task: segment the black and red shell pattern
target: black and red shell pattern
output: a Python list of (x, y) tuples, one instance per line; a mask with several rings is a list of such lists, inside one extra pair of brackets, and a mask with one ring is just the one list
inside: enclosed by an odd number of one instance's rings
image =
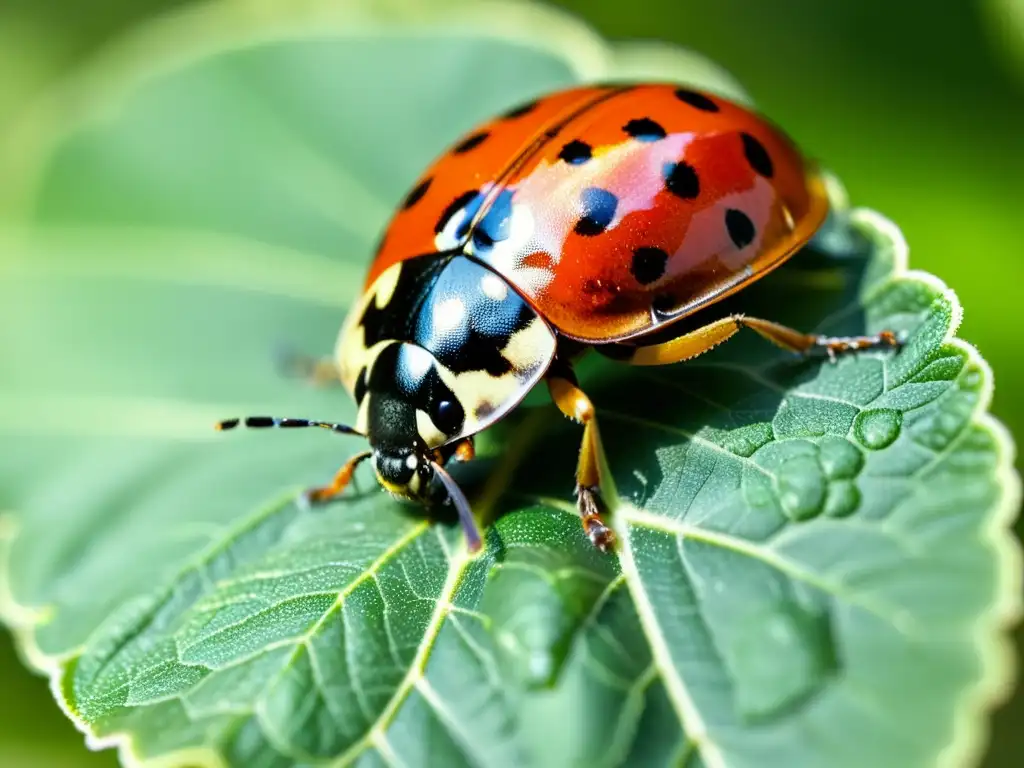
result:
[(829, 207), (822, 181), (785, 134), (757, 114), (722, 97), (667, 84), (582, 86), (558, 92), (482, 124), (457, 142), (423, 174), (389, 224), (367, 279), (367, 288), (393, 264), (430, 253), (460, 252), (489, 266), (506, 279), (561, 334), (593, 345), (641, 336), (727, 296), (782, 263), (816, 232)]

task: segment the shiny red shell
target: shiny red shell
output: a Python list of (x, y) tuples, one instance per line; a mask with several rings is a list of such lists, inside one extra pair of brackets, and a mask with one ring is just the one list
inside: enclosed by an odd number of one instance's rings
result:
[(458, 141), (423, 174), (389, 224), (367, 279), (368, 287), (389, 265), (437, 251), (460, 250), (492, 267), (511, 284), (563, 335), (594, 344), (638, 337), (727, 296), (781, 264), (815, 233), (826, 216), (828, 204), (821, 178), (780, 130), (750, 110), (719, 96), (664, 84), (575, 88), (555, 93), (483, 124)]

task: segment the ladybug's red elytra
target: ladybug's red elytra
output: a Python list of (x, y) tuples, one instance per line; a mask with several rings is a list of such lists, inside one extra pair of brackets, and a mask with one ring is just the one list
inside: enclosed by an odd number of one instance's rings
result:
[[(899, 345), (893, 332), (848, 339), (805, 334), (767, 320), (731, 315), (666, 338), (666, 326), (730, 295), (779, 266), (813, 236), (826, 218), (828, 203), (822, 179), (778, 129), (748, 109), (719, 96), (668, 84), (618, 84), (578, 87), (553, 93), (485, 122), (457, 142), (420, 177), (388, 225), (363, 290), (340, 331), (333, 360), (313, 365), (317, 376), (338, 378), (359, 405), (355, 425), (260, 416), (221, 422), (217, 427), (318, 427), (365, 436), (371, 449), (348, 460), (330, 485), (306, 492), (308, 502), (326, 502), (345, 490), (358, 463), (370, 457), (380, 485), (395, 495), (422, 501), (447, 500), (455, 505), (472, 551), (481, 548), (481, 538), (467, 500), (444, 468), (448, 461), (472, 459), (472, 437), (509, 413), (542, 378), (561, 412), (584, 426), (576, 478), (577, 508), (590, 541), (604, 551), (613, 547), (614, 535), (602, 519), (598, 502), (601, 447), (594, 407), (574, 378), (571, 362), (587, 348), (634, 365), (668, 365), (697, 356), (747, 327), (788, 351), (829, 354)], [(658, 330), (658, 341), (644, 341)]]

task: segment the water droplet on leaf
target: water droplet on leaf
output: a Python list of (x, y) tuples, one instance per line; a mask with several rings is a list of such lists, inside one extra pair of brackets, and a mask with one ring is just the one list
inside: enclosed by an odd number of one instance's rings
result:
[(854, 433), (859, 442), (868, 448), (876, 450), (884, 448), (893, 443), (899, 435), (902, 424), (902, 413), (892, 409), (876, 409), (864, 411), (857, 416), (854, 425)]
[(832, 517), (844, 517), (855, 512), (861, 501), (860, 491), (854, 483), (848, 480), (842, 480), (830, 482), (824, 509), (825, 514)]
[(805, 520), (819, 514), (826, 499), (827, 481), (817, 460), (812, 455), (789, 458), (781, 467), (776, 476), (776, 483), (780, 501), (784, 512), (791, 520)]
[(822, 439), (819, 443), (819, 461), (824, 472), (829, 479), (834, 480), (854, 478), (862, 468), (864, 459), (862, 451), (844, 438), (831, 436)]

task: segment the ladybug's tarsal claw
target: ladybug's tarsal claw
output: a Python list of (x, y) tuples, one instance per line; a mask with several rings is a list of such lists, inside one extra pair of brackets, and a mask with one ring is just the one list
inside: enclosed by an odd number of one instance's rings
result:
[(616, 539), (614, 534), (602, 519), (597, 499), (597, 488), (576, 486), (577, 510), (582, 522), (584, 530), (591, 543), (601, 551), (607, 553), (613, 549)]
[(598, 548), (601, 552), (606, 553), (613, 551), (616, 541), (614, 533), (604, 525), (593, 527), (587, 531), (588, 537), (593, 545)]
[(905, 342), (905, 335), (886, 330), (879, 333), (878, 336), (880, 342), (893, 348), (898, 350), (902, 348)]
[(894, 349), (898, 351), (903, 345), (902, 339), (894, 332), (886, 330), (873, 335), (868, 335), (845, 337), (814, 336), (804, 352), (805, 355), (822, 354), (827, 356), (830, 363), (835, 364), (840, 356), (864, 351), (884, 349)]

